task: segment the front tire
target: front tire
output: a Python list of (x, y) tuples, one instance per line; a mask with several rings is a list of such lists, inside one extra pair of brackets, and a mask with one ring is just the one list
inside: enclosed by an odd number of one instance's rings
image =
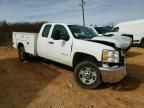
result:
[(96, 65), (97, 64), (90, 61), (82, 61), (84, 62), (80, 62), (76, 67), (74, 71), (74, 76), (77, 83), (79, 85), (84, 88), (93, 89), (99, 86), (100, 85), (102, 81), (101, 80), (101, 76), (98, 66)]
[(141, 46), (142, 47), (144, 47), (144, 39), (142, 39)]
[(23, 61), (28, 60), (29, 54), (25, 52), (25, 51), (24, 47), (20, 47), (19, 50), (19, 54), (18, 52), (20, 61)]

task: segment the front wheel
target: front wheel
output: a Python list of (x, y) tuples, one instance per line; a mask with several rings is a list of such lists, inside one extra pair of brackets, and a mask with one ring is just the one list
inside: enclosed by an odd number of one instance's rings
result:
[(24, 49), (24, 47), (20, 47), (19, 50), (19, 57), (20, 61), (28, 60), (28, 58), (29, 54), (26, 53)]
[(144, 38), (141, 43), (141, 47), (144, 47)]
[(76, 67), (74, 72), (74, 76), (77, 83), (79, 85), (84, 88), (93, 89), (97, 87), (101, 84), (101, 77), (100, 72), (98, 67), (95, 63), (88, 61), (82, 61), (84, 62), (80, 62)]

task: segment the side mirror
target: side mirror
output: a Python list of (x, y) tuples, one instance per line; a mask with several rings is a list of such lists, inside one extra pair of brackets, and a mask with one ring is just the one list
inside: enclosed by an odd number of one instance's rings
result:
[(56, 30), (55, 31), (53, 37), (54, 40), (59, 40), (60, 38), (60, 31)]

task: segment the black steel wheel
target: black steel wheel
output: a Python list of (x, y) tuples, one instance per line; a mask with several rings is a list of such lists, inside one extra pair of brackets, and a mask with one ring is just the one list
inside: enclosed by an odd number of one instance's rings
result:
[(79, 85), (84, 88), (93, 89), (99, 86), (100, 85), (102, 81), (101, 80), (101, 76), (98, 66), (96, 65), (97, 64), (90, 61), (84, 61), (82, 62), (81, 62), (75, 67), (74, 76), (77, 83)]

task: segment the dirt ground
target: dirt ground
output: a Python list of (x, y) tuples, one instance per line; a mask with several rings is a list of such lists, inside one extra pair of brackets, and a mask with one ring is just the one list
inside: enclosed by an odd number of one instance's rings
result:
[(55, 63), (37, 58), (33, 59), (28, 63), (21, 63), (18, 59), (17, 51), (13, 49), (0, 48), (0, 108), (144, 108), (144, 49), (135, 47), (128, 52), (126, 56), (127, 66), (127, 70), (128, 74), (126, 78), (119, 83), (115, 84), (103, 84), (98, 88), (94, 90), (91, 90), (80, 88), (74, 81), (72, 69)]

